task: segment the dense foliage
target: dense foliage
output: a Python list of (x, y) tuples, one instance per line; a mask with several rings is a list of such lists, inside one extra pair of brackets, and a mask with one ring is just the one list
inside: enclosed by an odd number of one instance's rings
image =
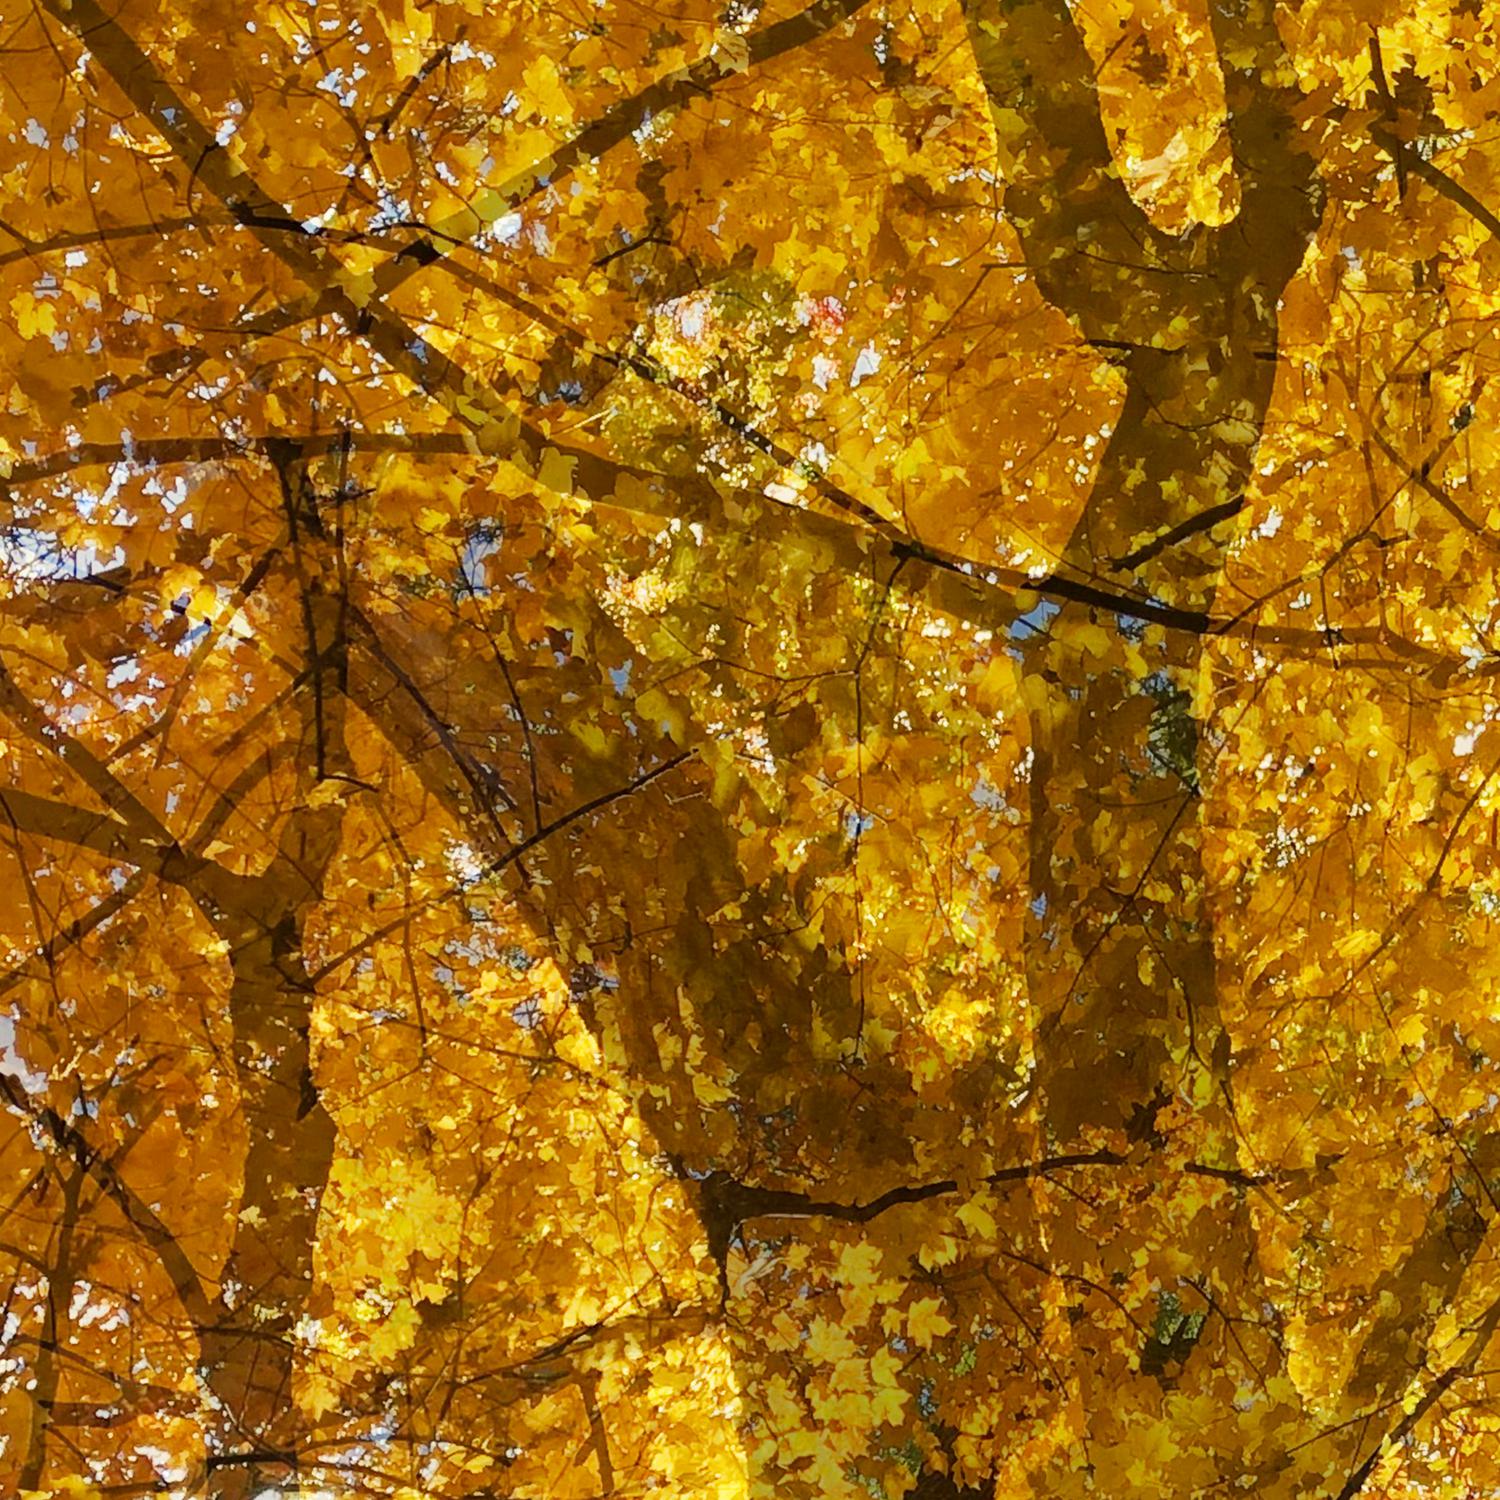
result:
[(1500, 1488), (1500, 915), (1499, 474), (1500, 28), (1484, 0), (756, 0), (483, 5), (480, 0), (0, 1), (0, 476), (0, 1288), (0, 1490), (26, 1495), (382, 1496), (390, 1500), (813, 1497), (1486, 1496)]

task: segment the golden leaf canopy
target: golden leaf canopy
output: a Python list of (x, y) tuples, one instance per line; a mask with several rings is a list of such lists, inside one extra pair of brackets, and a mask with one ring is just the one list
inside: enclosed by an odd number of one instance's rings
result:
[(0, 0), (0, 1167), (0, 1492), (28, 1497), (373, 1497), (377, 1500), (1066, 1500), (1070, 1497), (1470, 1498), (1500, 1493), (1500, 588), (1500, 12), (1482, 0), (677, 0), (677, 4), (323, 0), (217, 8), (184, 0)]

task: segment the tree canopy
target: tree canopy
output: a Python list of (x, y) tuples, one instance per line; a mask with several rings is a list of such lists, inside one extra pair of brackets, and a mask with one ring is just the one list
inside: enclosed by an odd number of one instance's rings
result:
[(678, 0), (674, 2), (0, 0), (0, 1106), (0, 1490), (24, 1496), (367, 1496), (393, 1500), (1065, 1499), (1073, 1496), (1476, 1497), (1500, 1491), (1500, 695), (1500, 391), (1500, 26), (1483, 0)]

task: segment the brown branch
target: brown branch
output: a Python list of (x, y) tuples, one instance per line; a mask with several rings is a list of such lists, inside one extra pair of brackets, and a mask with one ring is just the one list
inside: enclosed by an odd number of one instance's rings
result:
[(1466, 212), (1493, 235), (1500, 239), (1500, 217), (1453, 177), (1434, 163), (1426, 159), (1392, 132), (1380, 126), (1371, 126), (1371, 136), (1399, 167), (1418, 177)]
[(1407, 1437), (1437, 1401), (1460, 1379), (1470, 1374), (1479, 1357), (1500, 1325), (1500, 1299), (1496, 1299), (1488, 1309), (1476, 1329), (1469, 1355), (1463, 1362), (1451, 1366), (1435, 1379), (1410, 1410), (1405, 1412), (1392, 1429), (1374, 1445), (1366, 1456), (1351, 1472), (1336, 1496), (1336, 1500), (1351, 1500), (1360, 1493), (1381, 1457)]
[[(545, 157), (528, 165), (500, 186), (482, 194), (474, 208), (465, 207), (436, 226), (424, 226), (424, 232), (396, 257), (375, 271), (375, 296), (388, 297), (410, 276), (470, 243), (498, 220), (543, 192), (562, 183), (581, 165), (601, 158), (630, 137), (649, 120), (707, 95), (736, 72), (717, 51), (617, 102)], [(754, 67), (815, 41), (858, 13), (869, 0), (818, 0), (805, 10), (751, 34), (745, 41), (746, 67)]]
[(185, 1313), (196, 1326), (208, 1326), (213, 1320), (213, 1306), (188, 1255), (157, 1214), (124, 1182), (114, 1164), (93, 1147), (79, 1131), (50, 1106), (33, 1099), (20, 1079), (0, 1070), (0, 1094), (15, 1112), (29, 1119), (60, 1153), (69, 1158), (91, 1177), (152, 1250), (170, 1278)]
[[(1460, 675), (1476, 681), (1500, 671), (1500, 662), (1482, 666), (1393, 634), (1385, 627), (1343, 627), (1331, 622), (1319, 628), (1256, 624), (1248, 609), (1227, 617), (1174, 607), (1157, 600), (1125, 595), (1064, 575), (1037, 575), (948, 553), (888, 529), (895, 539), (888, 542), (844, 520), (789, 505), (769, 505), (759, 518), (763, 533), (769, 540), (810, 536), (879, 563), (909, 558), (906, 578), (925, 594), (929, 606), (965, 622), (1005, 632), (1040, 598), (1084, 604), (1118, 620), (1138, 619), (1176, 632), (1244, 640), (1262, 647), (1283, 646), (1295, 654), (1326, 660), (1330, 640), (1344, 647), (1381, 648), (1392, 658), (1344, 656), (1343, 664), (1373, 669), (1404, 664), (1429, 672), (1440, 685)], [(564, 453), (599, 463), (616, 475), (624, 492), (596, 503), (632, 515), (706, 518), (728, 524), (721, 495), (705, 484), (693, 490), (696, 506), (675, 505), (662, 477), (564, 449)], [(398, 434), (373, 433), (356, 440), (378, 451), (416, 451), (477, 457), (470, 434), (447, 432), (410, 440)], [(52, 588), (96, 585), (111, 594), (122, 592), (130, 575), (121, 573), (57, 581)], [(311, 435), (287, 440), (329, 450), (339, 441), (334, 435)], [(765, 497), (742, 491), (734, 497), (741, 505), (763, 502)], [(97, 455), (99, 463), (120, 455), (119, 445), (106, 445), (111, 456)], [(193, 441), (169, 438), (171, 445)], [(251, 446), (276, 440), (254, 439)]]
[[(720, 1170), (696, 1180), (681, 1161), (674, 1158), (671, 1163), (680, 1179), (696, 1181), (707, 1210), (704, 1221), (710, 1225), (710, 1234), (726, 1247), (743, 1222), (757, 1218), (829, 1218), (848, 1223), (865, 1224), (895, 1208), (953, 1195), (963, 1188), (956, 1179), (941, 1179), (926, 1183), (894, 1187), (863, 1204), (817, 1199), (806, 1193), (749, 1185)], [(1131, 1157), (1102, 1148), (1093, 1152), (1064, 1154), (997, 1170), (978, 1181), (978, 1185), (996, 1186), (1040, 1178), (1057, 1171), (1081, 1167), (1129, 1165)], [(1262, 1186), (1274, 1179), (1268, 1176), (1192, 1162), (1181, 1168), (1186, 1174), (1210, 1177), (1241, 1187)]]
[[(306, 459), (337, 452), (346, 439), (345, 432), (329, 432), (247, 437), (221, 436), (145, 438), (107, 442), (86, 442), (23, 462), (12, 461), (8, 472), (0, 471), (0, 486), (9, 487), (31, 483), (87, 467), (125, 463), (144, 471), (159, 465), (221, 462), (253, 454), (270, 457), (275, 447), (293, 446)], [(364, 431), (353, 434), (357, 447), (371, 453), (391, 452), (474, 456), (473, 440), (460, 432), (411, 433)]]
[[(1399, 116), (1397, 103), (1390, 88), (1384, 65), (1382, 50), (1377, 29), (1372, 28), (1369, 46), (1372, 76), (1377, 94), (1389, 120), (1394, 126)], [(1404, 201), (1407, 189), (1407, 173), (1405, 155), (1398, 140), (1394, 156), (1399, 199)]]
[(1369, 430), (1373, 441), (1387, 459), (1404, 475), (1406, 482), (1413, 484), (1434, 500), (1470, 534), (1493, 542), (1497, 539), (1491, 530), (1477, 522), (1457, 505), (1442, 487), (1433, 481), (1428, 472), (1428, 465), (1424, 463), (1420, 469), (1408, 463), (1373, 422)]
[(578, 1384), (590, 1430), (589, 1446), (593, 1448), (598, 1472), (601, 1497), (607, 1497), (615, 1494), (615, 1476), (610, 1450), (608, 1432), (598, 1397), (600, 1374), (596, 1369), (580, 1377)]
[(351, 606), (348, 622), (352, 639), (373, 657), (414, 705), (422, 721), (429, 729), (467, 782), (479, 807), (489, 819), (498, 837), (506, 838), (494, 808), (495, 794), (499, 794), (507, 810), (514, 812), (517, 806), (514, 798), (488, 767), (483, 766), (459, 744), (451, 726), (441, 718), (411, 675), (389, 652), (374, 625), (362, 610)]
[(20, 248), (0, 253), (0, 267), (53, 252), (96, 245), (123, 239), (140, 238), (159, 239), (178, 230), (212, 227), (217, 224), (229, 224), (230, 220), (208, 220), (200, 216), (190, 215), (181, 217), (129, 225), (103, 226), (86, 231), (71, 232), (66, 231), (38, 240), (23, 238)]
[[(658, 763), (622, 786), (600, 794), (566, 812), (488, 861), (483, 868), (483, 875), (494, 876), (515, 864), (527, 854), (572, 824), (618, 801), (630, 797), (691, 759), (695, 752), (687, 750)], [(342, 953), (328, 960), (309, 976), (310, 983), (316, 984), (333, 971), (365, 951), (386, 936), (407, 924), (421, 911), (428, 910), (468, 889), (467, 882), (453, 885), (424, 899), (417, 911), (411, 911), (373, 930)]]
[[(485, 1385), (500, 1381), (520, 1381), (527, 1387), (564, 1382), (576, 1378), (579, 1370), (564, 1358), (573, 1353), (593, 1350), (608, 1339), (629, 1339), (638, 1350), (654, 1336), (678, 1337), (685, 1331), (699, 1331), (717, 1319), (717, 1309), (702, 1303), (682, 1306), (671, 1306), (619, 1315), (619, 1308), (610, 1314), (569, 1330), (544, 1346), (499, 1365), (455, 1378), (455, 1385), (465, 1387)], [(428, 1305), (426, 1312), (429, 1320), (442, 1309)]]
[(146, 886), (146, 872), (138, 870), (119, 887), (36, 949), (31, 959), (17, 965), (0, 977), (0, 996), (31, 976), (28, 972), (30, 964), (40, 958), (50, 966), (61, 951), (76, 944), (84, 937), (101, 926), (126, 906)]
[(1161, 533), (1130, 553), (1116, 560), (1116, 566), (1123, 571), (1131, 570), (1181, 541), (1211, 529), (1238, 515), (1246, 504), (1246, 496), (1240, 494), (1222, 503), (1199, 512)]
[(62, 1372), (55, 1352), (66, 1342), (65, 1329), (71, 1326), (68, 1306), (73, 1294), (75, 1237), (79, 1227), (79, 1202), (85, 1171), (81, 1163), (65, 1178), (57, 1231), (55, 1256), (46, 1273), (47, 1284), (43, 1328), (33, 1366), (33, 1407), (29, 1441), (19, 1477), (20, 1488), (27, 1493), (37, 1489), (47, 1460), (47, 1439), (52, 1423), (51, 1408), (55, 1400)]
[[(884, 523), (878, 537), (846, 520), (791, 505), (769, 504), (763, 495), (741, 490), (732, 496), (739, 505), (763, 505), (759, 523), (769, 540), (809, 536), (846, 549), (854, 547), (877, 563), (910, 560), (906, 578), (926, 593), (931, 607), (980, 626), (1005, 631), (1040, 598), (1083, 604), (1119, 620), (1138, 620), (1187, 634), (1242, 639), (1263, 646), (1280, 645), (1313, 657), (1326, 658), (1330, 636), (1342, 645), (1379, 647), (1444, 679), (1472, 670), (1469, 662), (1375, 627), (1304, 628), (1256, 625), (1245, 611), (1227, 618), (1175, 607), (1152, 598), (1123, 594), (1065, 574), (1038, 575), (934, 548)], [(559, 455), (594, 474), (603, 473), (615, 490), (595, 503), (633, 515), (711, 519), (727, 524), (723, 497), (711, 486), (666, 478), (560, 445)], [(283, 441), (304, 447), (310, 453), (335, 451), (342, 439), (339, 434), (308, 434), (285, 439), (166, 439), (134, 445), (149, 461), (188, 462), (232, 457)], [(393, 451), (445, 454), (494, 461), (494, 457), (476, 453), (472, 434), (451, 431), (411, 436), (378, 432), (355, 435), (356, 445), (378, 452)], [(118, 462), (127, 456), (122, 444), (90, 444), (15, 467), (13, 484), (63, 470), (77, 454), (77, 464)], [(68, 587), (96, 584), (111, 594), (123, 591), (129, 576), (113, 574), (57, 581)], [(691, 493), (693, 505), (676, 504), (670, 483)], [(1358, 664), (1370, 667), (1388, 664), (1367, 658)], [(1476, 677), (1495, 669), (1479, 668)]]
[(975, 62), (1002, 140), (1010, 142), (998, 167), (1005, 184), (1004, 211), (1021, 240), (1029, 264), (1048, 300), (1075, 318), (1087, 337), (1151, 343), (1159, 325), (1159, 308), (1153, 305), (1141, 317), (1134, 278), (1120, 279), (1119, 266), (1140, 264), (1143, 270), (1184, 269), (1192, 259), (1192, 236), (1178, 239), (1158, 232), (1132, 198), (1115, 168), (1101, 118), (1094, 66), (1066, 0), (964, 0), (963, 9)]
[(166, 833), (142, 835), (121, 818), (12, 788), (0, 790), (0, 812), (17, 832), (68, 843), (117, 862), (132, 865), (173, 884), (188, 886), (211, 869), (220, 879), (236, 880), (203, 856), (188, 853)]
[[(375, 295), (387, 298), (414, 274), (473, 241), (499, 219), (565, 179), (580, 165), (600, 158), (633, 135), (648, 119), (708, 95), (725, 80), (738, 76), (719, 54), (712, 54), (622, 99), (542, 158), (438, 225), (420, 227), (421, 235), (375, 272)], [(804, 11), (755, 32), (746, 39), (745, 66), (754, 68), (816, 40), (859, 12), (869, 0), (818, 0)], [(331, 309), (328, 297), (314, 293), (265, 312), (237, 330), (246, 343), (282, 332)], [(209, 349), (173, 350), (145, 379), (189, 373), (210, 358)], [(307, 234), (295, 216), (277, 211), (253, 213), (257, 228)], [(107, 394), (106, 383), (96, 382), (94, 388), (76, 393), (75, 404), (84, 405)], [(191, 166), (196, 173), (218, 143), (206, 141)], [(48, 10), (65, 25), (70, 25), (67, 6), (48, 2)], [(234, 214), (230, 222), (249, 223), (242, 215)], [(174, 97), (167, 102), (180, 110), (183, 104)], [(339, 231), (323, 231), (328, 238), (339, 238)], [(83, 39), (92, 47), (96, 42), (91, 33)], [(150, 116), (159, 127), (162, 117)]]
[(165, 827), (87, 746), (52, 721), (23, 693), (5, 666), (0, 663), (0, 713), (4, 713), (36, 743), (70, 769), (107, 808), (138, 845), (168, 848), (175, 842)]
[(234, 592), (220, 617), (211, 624), (193, 650), (163, 709), (149, 722), (119, 745), (110, 755), (110, 764), (127, 757), (156, 737), (161, 739), (156, 759), (159, 766), (165, 756), (168, 739), (198, 670), (217, 647), (227, 626), (259, 588), (280, 553), (281, 545), (278, 541), (263, 553)]

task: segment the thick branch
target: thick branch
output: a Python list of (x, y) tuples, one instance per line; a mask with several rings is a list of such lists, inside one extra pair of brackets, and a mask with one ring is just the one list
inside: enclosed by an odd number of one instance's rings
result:
[[(396, 258), (375, 272), (376, 295), (387, 297), (413, 273), (472, 241), (497, 221), (548, 188), (558, 186), (581, 164), (598, 160), (626, 140), (651, 119), (711, 94), (714, 88), (738, 73), (725, 55), (717, 50), (616, 103), (547, 156), (523, 169), (505, 183), (480, 195), (472, 204), (426, 232)], [(805, 10), (750, 34), (745, 41), (745, 67), (754, 67), (814, 42), (857, 14), (870, 0), (818, 0)]]
[[(500, 219), (548, 189), (560, 185), (580, 164), (599, 159), (633, 135), (648, 119), (711, 94), (720, 83), (739, 75), (718, 51), (651, 84), (615, 104), (548, 154), (437, 225), (418, 227), (421, 235), (374, 272), (375, 296), (388, 297), (416, 273), (470, 243)], [(750, 34), (745, 43), (745, 67), (755, 67), (813, 42), (856, 14), (869, 0), (818, 0), (804, 11)], [(258, 315), (238, 329), (243, 344), (286, 331), (332, 308), (327, 295), (312, 293)], [(281, 209), (261, 207), (233, 215), (232, 221), (267, 230), (306, 233), (297, 217)], [(211, 356), (206, 346), (173, 352), (145, 377), (180, 376), (198, 367)], [(85, 405), (119, 388), (97, 381), (93, 389), (77, 392), (76, 404)], [(67, 26), (69, 6), (49, 4), (48, 9)], [(27, 245), (18, 255), (53, 246), (50, 241)], [(172, 94), (169, 103), (181, 110), (181, 101)]]
[(37, 837), (61, 841), (92, 851), (113, 861), (129, 864), (174, 884), (190, 885), (210, 868), (222, 877), (223, 871), (211, 861), (185, 852), (175, 840), (141, 836), (116, 817), (16, 789), (0, 789), (0, 817), (17, 831)]
[[(1005, 185), (1004, 211), (1020, 237), (1027, 259), (1046, 297), (1076, 318), (1088, 337), (1153, 342), (1164, 322), (1156, 307), (1140, 309), (1136, 277), (1121, 278), (1121, 266), (1142, 264), (1152, 272), (1185, 269), (1194, 250), (1190, 242), (1159, 233), (1131, 198), (1114, 165), (1101, 118), (1093, 64), (1066, 0), (963, 0), (970, 41), (1002, 146), (999, 166)], [(1175, 297), (1170, 278), (1154, 276), (1164, 294)]]
[(52, 1144), (94, 1180), (151, 1249), (170, 1278), (185, 1313), (199, 1328), (213, 1321), (213, 1306), (188, 1255), (157, 1214), (125, 1183), (111, 1161), (96, 1150), (78, 1130), (51, 1107), (32, 1098), (21, 1081), (0, 1070), (0, 1092), (13, 1110), (32, 1121)]
[(1461, 208), (1493, 235), (1500, 239), (1500, 217), (1453, 177), (1405, 143), (1397, 135), (1382, 127), (1376, 126), (1371, 129), (1372, 138), (1393, 160), (1401, 170), (1416, 176)]
[[(832, 544), (842, 554), (881, 566), (907, 559), (903, 577), (937, 611), (1003, 633), (1040, 598), (1084, 605), (1118, 621), (1139, 620), (1175, 632), (1240, 639), (1314, 658), (1326, 658), (1330, 646), (1373, 647), (1390, 652), (1391, 662), (1366, 657), (1357, 664), (1369, 667), (1402, 664), (1429, 672), (1442, 683), (1461, 674), (1478, 678), (1496, 670), (1395, 635), (1383, 627), (1303, 627), (1258, 625), (1244, 611), (1228, 617), (1174, 607), (1156, 599), (1120, 593), (1068, 574), (1039, 575), (962, 556), (914, 540), (883, 521), (878, 536), (849, 520), (767, 500), (763, 495), (741, 490), (731, 497), (741, 506), (762, 506), (757, 523), (768, 540), (815, 538)], [(683, 505), (660, 476), (564, 448), (561, 453), (605, 466), (617, 481), (615, 493), (596, 503), (628, 514), (703, 520), (730, 527), (722, 496), (706, 483), (692, 489), (693, 501)], [(134, 446), (138, 454), (163, 462), (226, 459), (282, 441), (301, 447), (308, 456), (336, 450), (342, 438), (335, 434), (309, 434), (283, 439), (161, 439), (159, 448), (146, 440)], [(414, 435), (375, 432), (356, 435), (356, 444), (373, 452), (406, 451), (475, 457), (472, 435), (450, 432)], [(118, 462), (129, 456), (122, 444), (96, 444), (15, 466), (15, 483), (71, 467), (70, 456), (79, 454), (78, 464)], [(1156, 556), (1175, 540), (1221, 520), (1210, 512), (1197, 515), (1141, 547), (1140, 557)], [(49, 588), (97, 587), (102, 598), (119, 594), (131, 581), (127, 573), (60, 580)]]
[[(725, 1247), (743, 1222), (758, 1218), (828, 1218), (848, 1223), (865, 1224), (895, 1208), (952, 1195), (979, 1185), (996, 1186), (1030, 1180), (1071, 1168), (1128, 1165), (1132, 1158), (1114, 1151), (1105, 1149), (1084, 1153), (1068, 1153), (995, 1171), (966, 1189), (955, 1179), (942, 1179), (922, 1184), (897, 1186), (861, 1204), (819, 1199), (801, 1192), (748, 1185), (718, 1170), (699, 1180), (699, 1190), (707, 1208), (707, 1220), (717, 1227)], [(1269, 1176), (1189, 1162), (1182, 1169), (1186, 1175), (1208, 1176), (1242, 1188), (1262, 1186), (1272, 1180)], [(681, 1162), (674, 1163), (680, 1177), (691, 1179)]]
[(1469, 1375), (1500, 1326), (1500, 1298), (1490, 1305), (1476, 1329), (1467, 1358), (1451, 1366), (1435, 1379), (1393, 1427), (1373, 1446), (1365, 1457), (1351, 1472), (1335, 1500), (1353, 1500), (1363, 1489), (1379, 1460), (1393, 1448), (1405, 1440), (1442, 1396), (1459, 1380)]

